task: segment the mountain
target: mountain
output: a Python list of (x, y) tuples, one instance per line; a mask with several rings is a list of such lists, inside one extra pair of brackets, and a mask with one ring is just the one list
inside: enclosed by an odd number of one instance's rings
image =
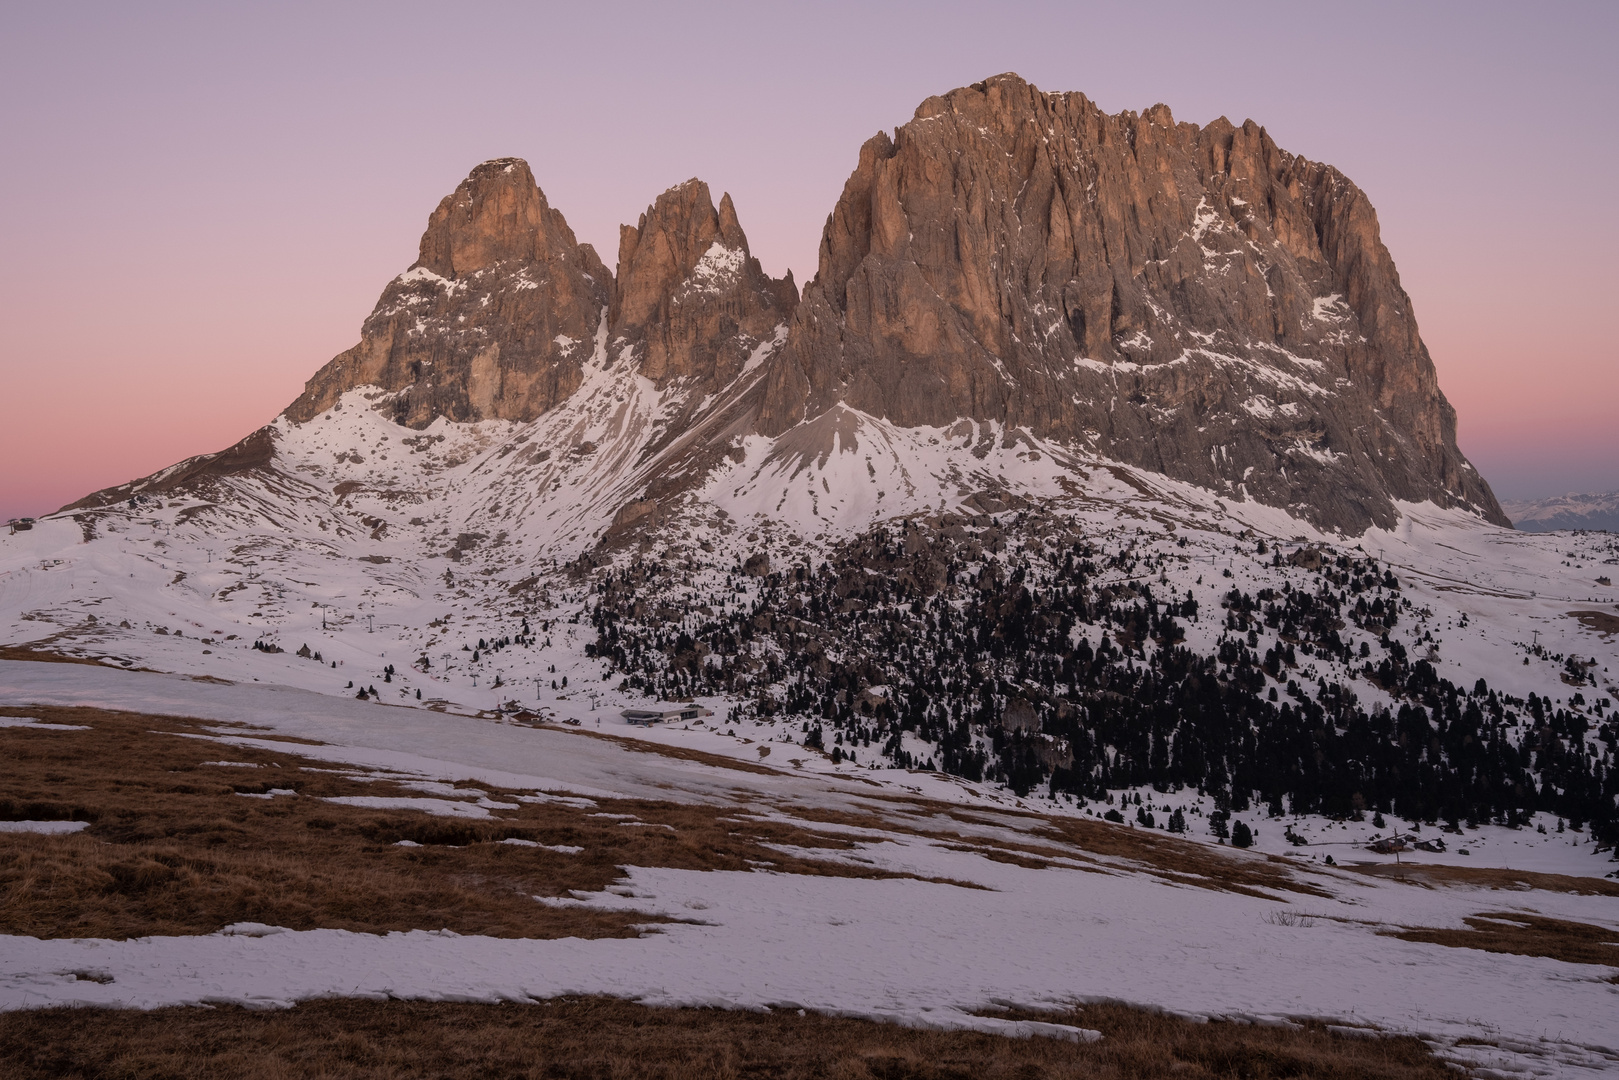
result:
[(431, 215), (417, 262), (389, 285), (362, 329), (362, 341), (320, 370), (284, 415), (304, 424), (331, 407), (344, 392), (362, 386), (379, 386), (390, 395), (383, 407), (398, 424), (420, 430), (439, 417), (460, 422), (494, 419), (531, 421), (576, 393), (598, 334), (659, 386), (676, 379), (692, 380), (706, 390), (721, 390), (737, 377), (751, 349), (789, 315), (798, 297), (790, 280), (772, 281), (752, 258), (728, 194), (716, 210), (705, 183), (694, 179), (661, 195), (636, 226), (622, 229), (617, 274), (608, 271), (589, 244), (578, 244), (561, 213), (551, 208), (524, 161), (502, 159), (481, 164)]
[(1454, 423), (1366, 197), (1335, 170), (1282, 152), (1256, 124), (1177, 125), (1164, 107), (1109, 117), (1079, 95), (1050, 95), (1007, 75), (924, 102), (911, 122), (867, 142), (823, 233), (818, 269), (802, 293), (753, 259), (736, 205), (694, 178), (659, 195), (621, 236), (613, 270), (573, 233), (518, 159), (482, 163), (429, 216), (416, 262), (387, 285), (354, 346), (325, 365), (281, 416), (229, 449), (90, 496), (0, 541), (0, 640), (117, 663), (375, 696), (397, 705), (499, 711), (696, 698), (766, 742), (790, 741), (832, 768), (928, 768), (1030, 797), (1100, 799), (1119, 787), (1197, 787), (1227, 808), (1346, 815), (1360, 802), (1416, 820), (1503, 820), (1552, 812), (1619, 836), (1610, 757), (1587, 752), (1617, 732), (1611, 538), (1514, 533), (1486, 484), (1455, 448)]
[[(754, 491), (874, 446), (883, 451), (836, 492), (792, 483), (755, 509), (823, 519), (822, 506), (897, 511), (963, 487), (941, 477), (979, 476), (953, 495), (998, 499), (1029, 481), (1027, 463), (1043, 455), (1078, 481), (1086, 463), (1116, 462), (1197, 486), (1231, 502), (1255, 501), (1342, 535), (1395, 524), (1399, 504), (1430, 502), (1507, 523), (1487, 485), (1455, 447), (1455, 424), (1366, 196), (1336, 170), (1281, 151), (1255, 123), (1177, 124), (1166, 107), (1108, 116), (1079, 94), (1047, 94), (1008, 74), (924, 102), (910, 123), (868, 141), (823, 232), (818, 271), (799, 301), (792, 279), (771, 280), (753, 258), (729, 195), (716, 207), (698, 179), (667, 191), (622, 235), (615, 273), (575, 237), (519, 159), (482, 164), (431, 214), (416, 263), (388, 285), (353, 347), (322, 368), (277, 422), (232, 449), (81, 500), (68, 510), (177, 489), (254, 467), (285, 475), (308, 426), (337, 411), (348, 392), (402, 430), (496, 420), (546, 424), (508, 464), (535, 464), (542, 452), (571, 463), (504, 479), (556, 494), (592, 526), (569, 541), (620, 539), (672, 519), (686, 494)], [(980, 466), (992, 446), (1022, 465), (987, 478)], [(316, 486), (369, 481), (324, 470)]]
[(1495, 523), (1506, 522), (1488, 486), (1456, 448), (1454, 412), (1438, 388), (1434, 370), (1367, 197), (1337, 170), (1282, 151), (1258, 124), (1177, 124), (1166, 106), (1108, 116), (1080, 94), (1044, 94), (1014, 75), (1006, 75), (923, 102), (910, 123), (868, 141), (823, 234), (819, 264), (770, 381), (762, 428), (776, 434), (840, 406), (910, 426), (946, 427), (962, 417), (994, 423), (1008, 444), (1027, 432), (1236, 497), (1255, 499), (1348, 534), (1396, 520), (1396, 501), (1469, 507)]
[[(261, 509), (268, 519), (319, 518), (330, 493), (342, 501), (371, 494), (391, 506), (442, 502), (448, 493), (434, 482), (450, 474), (499, 430), (511, 441), (470, 479), (449, 481), (464, 494), (452, 510), (458, 535), (482, 512), (530, 523), (528, 541), (577, 547), (599, 539), (613, 521), (646, 527), (662, 522), (654, 501), (703, 480), (729, 444), (713, 432), (747, 429), (749, 413), (732, 414), (758, 379), (763, 359), (781, 345), (798, 293), (790, 277), (771, 280), (752, 256), (729, 195), (716, 208), (706, 185), (695, 178), (662, 194), (621, 237), (616, 274), (607, 270), (590, 245), (580, 244), (519, 159), (500, 159), (479, 165), (430, 215), (417, 262), (388, 284), (354, 346), (326, 364), (278, 419), (220, 454), (204, 455), (136, 481), (92, 494), (63, 509), (75, 511), (182, 493), (207, 501), (206, 514)], [(391, 441), (410, 458), (379, 470), (374, 447)], [(365, 412), (364, 432), (342, 422), (345, 407)], [(558, 517), (575, 528), (557, 532)], [(434, 453), (449, 437), (453, 450)]]
[[(968, 1006), (1072, 1000), (1074, 971), (1169, 1009), (1250, 1020), (1301, 1012), (1294, 987), (1248, 967), (1193, 1001), (1136, 985), (1144, 946), (1181, 988), (1189, 953), (1269, 956), (1317, 995), (1304, 1011), (1420, 1034), (1504, 1075), (1601, 1067), (1601, 980), (1531, 956), (1512, 971), (1447, 928), (1479, 909), (1478, 882), (1541, 889), (1532, 906), (1586, 933), (1619, 836), (1619, 535), (1517, 532), (1454, 442), (1455, 425), (1366, 197), (1337, 171), (1281, 151), (1256, 124), (1176, 124), (1166, 107), (1116, 115), (1005, 75), (925, 102), (911, 121), (866, 143), (824, 230), (816, 274), (804, 287), (763, 273), (732, 199), (693, 179), (667, 190), (621, 231), (612, 267), (576, 237), (519, 159), (481, 163), (428, 217), (416, 261), (385, 286), (355, 345), (321, 368), (285, 412), (241, 441), (0, 532), (0, 673), (11, 740), (26, 740), (24, 816), (96, 818), (49, 770), (100, 745), (106, 769), (73, 773), (88, 792), (130, 756), (120, 731), (195, 749), (146, 755), (176, 814), (166, 832), (207, 847), (243, 812), (318, 854), (352, 839), (362, 872), (453, 875), (476, 925), (455, 934), (348, 934), (440, 957), (404, 984), (324, 930), (281, 932), (276, 908), (182, 904), (204, 935), (95, 943), (33, 939), (13, 997), (145, 994), (153, 964), (189, 940), (219, 950), (224, 977), (186, 961), (163, 985), (185, 1002), (237, 979), (255, 1003), (270, 1000), (242, 949), (304, 949), (298, 994), (354, 993), (356, 969), (384, 991), (446, 997), (446, 980), (476, 967), (472, 994), (507, 1000), (545, 961), (495, 971), (489, 889), (521, 927), (664, 917), (654, 958), (626, 939), (587, 964), (604, 993), (684, 993), (663, 968), (698, 971), (699, 1004), (869, 1010), (897, 1019), (1056, 1028)], [(1050, 992), (1031, 990), (1027, 962), (1082, 923), (1116, 945), (1117, 965), (1052, 963)], [(822, 992), (885, 947), (916, 980), (865, 1001)], [(17, 838), (76, 858), (108, 839), (150, 837), (103, 805), (100, 834)], [(943, 934), (981, 946), (956, 972), (915, 963)], [(1524, 1013), (1524, 964), (1545, 975), (1554, 1006)], [(1336, 899), (1359, 905), (1354, 923), (1305, 930)], [(715, 958), (750, 958), (759, 975), (715, 984)], [(1584, 1025), (1563, 1042), (1540, 1037), (1552, 1008)], [(1428, 981), (1390, 1006), (1385, 987), (1406, 987), (1419, 949)], [(1484, 1021), (1465, 989), (1505, 986)], [(1360, 968), (1323, 981), (1323, 947)], [(961, 985), (1003, 953), (1004, 979)], [(1530, 522), (1596, 507), (1570, 496)], [(1133, 913), (1137, 936), (1118, 946), (1119, 912)], [(527, 943), (583, 955), (580, 938)], [(115, 981), (102, 953), (129, 945)], [(116, 776), (150, 808), (146, 780)], [(693, 873), (698, 850), (725, 879)], [(1041, 900), (1011, 924), (1008, 903)]]
[(1603, 494), (1570, 494), (1530, 501), (1514, 501), (1503, 504), (1503, 508), (1519, 530), (1538, 532), (1574, 529), (1619, 531), (1619, 491)]

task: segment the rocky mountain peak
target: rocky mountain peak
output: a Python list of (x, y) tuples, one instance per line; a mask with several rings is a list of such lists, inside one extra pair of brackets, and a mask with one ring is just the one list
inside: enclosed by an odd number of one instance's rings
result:
[(479, 164), (433, 212), (421, 240), (417, 266), (448, 280), (457, 280), (506, 262), (545, 263), (568, 258), (579, 246), (561, 213), (551, 208), (524, 160), (504, 157)]
[(637, 330), (656, 317), (671, 293), (688, 278), (712, 245), (720, 241), (719, 219), (706, 184), (694, 178), (664, 191), (639, 218), (637, 225), (621, 225), (616, 280), (622, 284), (610, 317), (612, 327), (623, 330)]
[[(790, 275), (772, 280), (752, 255), (734, 201), (695, 178), (665, 191), (621, 234), (615, 276), (548, 203), (525, 162), (508, 158), (482, 163), (430, 214), (417, 262), (387, 285), (356, 346), (326, 364), (284, 415), (295, 426), (321, 417), (353, 389), (392, 422), (420, 429), (436, 421), (546, 420), (548, 434), (509, 459), (529, 502), (579, 491), (573, 537), (592, 514), (611, 521), (610, 537), (656, 526), (721, 469), (745, 466), (729, 493), (739, 500), (800, 474), (807, 462), (841, 477), (779, 490), (774, 508), (807, 499), (807, 519), (897, 512), (898, 500), (920, 498), (922, 471), (987, 514), (1028, 474), (1061, 473), (1065, 492), (1120, 464), (1214, 492), (1217, 504), (1257, 502), (1344, 534), (1395, 525), (1403, 502), (1464, 508), (1506, 524), (1489, 487), (1456, 448), (1456, 426), (1367, 197), (1336, 169), (1287, 153), (1255, 122), (1179, 123), (1166, 105), (1108, 115), (1081, 94), (1047, 94), (1012, 74), (924, 100), (909, 123), (867, 140), (823, 230), (816, 274), (800, 297)], [(259, 470), (274, 439), (269, 436), (181, 470)], [(845, 475), (843, 453), (874, 439), (888, 448)], [(750, 432), (775, 440), (758, 461), (751, 457)]]
[(430, 215), (417, 262), (389, 284), (362, 328), (360, 343), (323, 366), (284, 415), (304, 423), (331, 407), (349, 389), (374, 384), (387, 395), (377, 403), (399, 423), (420, 429), (441, 416), (457, 421), (533, 419), (577, 390), (613, 288), (613, 279), (589, 244), (579, 244), (560, 212), (550, 207), (525, 161), (509, 158), (481, 163)]
[(609, 320), (612, 340), (634, 349), (641, 373), (659, 382), (678, 377), (701, 379), (719, 385), (737, 377), (751, 353), (789, 319), (798, 297), (790, 275), (780, 280), (770, 279), (751, 255), (731, 197), (726, 193), (716, 209), (706, 184), (694, 178), (663, 193), (640, 217), (636, 226), (621, 226), (616, 295)]
[(729, 193), (724, 193), (718, 208), (719, 228), (719, 236), (722, 243), (729, 248), (747, 250), (747, 242), (740, 225), (732, 198)]
[(840, 404), (908, 427), (949, 425), (961, 418), (994, 422), (1010, 441), (1022, 430), (1219, 491), (1235, 499), (1258, 499), (1347, 532), (1394, 523), (1396, 499), (1468, 506), (1504, 523), (1492, 493), (1456, 448), (1454, 413), (1443, 395), (1368, 199), (1336, 169), (1286, 153), (1255, 123), (1177, 124), (1167, 107), (1107, 115), (1081, 94), (1046, 94), (1013, 74), (924, 100), (909, 124), (868, 140), (824, 230), (817, 275), (804, 291), (786, 346), (772, 368), (758, 423), (765, 434), (779, 434)]
[(596, 354), (600, 333), (659, 385), (674, 377), (696, 378), (717, 387), (739, 375), (749, 356), (789, 318), (798, 296), (790, 277), (773, 281), (752, 256), (729, 194), (715, 208), (706, 184), (696, 178), (666, 191), (621, 237), (617, 277), (606, 268), (590, 245), (579, 243), (560, 211), (551, 207), (525, 161), (505, 157), (480, 164), (431, 212), (415, 264), (389, 284), (362, 330), (361, 341), (319, 371), (285, 414), (300, 424), (320, 414), (349, 389), (374, 384), (387, 395), (377, 403), (402, 424), (420, 428), (441, 416), (457, 421), (489, 419), (532, 420), (569, 397), (581, 385), (584, 365)]

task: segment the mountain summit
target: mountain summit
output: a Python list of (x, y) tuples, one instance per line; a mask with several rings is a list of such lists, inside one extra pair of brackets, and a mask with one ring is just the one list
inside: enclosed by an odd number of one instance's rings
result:
[(415, 265), (389, 283), (361, 331), (361, 341), (317, 372), (284, 415), (301, 424), (330, 408), (346, 390), (372, 384), (392, 394), (388, 407), (397, 422), (420, 429), (441, 415), (453, 421), (533, 418), (567, 398), (581, 383), (579, 344), (591, 340), (612, 294), (613, 278), (590, 245), (578, 243), (560, 211), (551, 208), (524, 161), (503, 158), (479, 165), (431, 214)]

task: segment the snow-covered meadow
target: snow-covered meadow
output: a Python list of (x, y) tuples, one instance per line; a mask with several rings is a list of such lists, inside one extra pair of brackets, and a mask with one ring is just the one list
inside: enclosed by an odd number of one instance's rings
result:
[[(923, 1025), (1087, 1038), (1086, 1032), (1037, 1029), (978, 1014), (999, 1004), (1039, 1007), (1114, 998), (1185, 1013), (1281, 1022), (1296, 1015), (1423, 1035), (1454, 1060), (1520, 1075), (1566, 1075), (1619, 1068), (1611, 1021), (1619, 995), (1611, 968), (1398, 940), (1381, 932), (1407, 927), (1454, 927), (1478, 912), (1523, 912), (1617, 928), (1613, 896), (1406, 882), (1290, 858), (1287, 872), (1304, 888), (1235, 892), (1170, 877), (1128, 856), (1088, 854), (1056, 839), (1007, 796), (921, 775), (785, 766), (768, 774), (645, 752), (560, 725), (533, 727), (494, 718), (382, 706), (273, 684), (234, 684), (81, 665), (10, 662), (0, 665), (0, 702), (10, 706), (75, 704), (218, 721), (219, 758), (229, 763), (232, 746), (285, 746), (284, 737), (320, 741), (297, 752), (344, 767), (415, 778), (426, 812), (455, 812), (440, 801), (498, 813), (499, 800), (445, 785), (465, 780), (506, 791), (578, 799), (624, 796), (717, 803), (857, 838), (855, 849), (816, 857), (850, 859), (916, 876), (891, 880), (627, 867), (620, 885), (557, 902), (675, 918), (634, 939), (513, 941), (424, 930), (380, 935), (242, 925), (204, 936), (100, 940), (0, 940), (0, 1004), (9, 1009), (69, 1003), (135, 1006), (232, 1001), (267, 1007), (327, 995), (496, 1001), (603, 992), (649, 1003), (801, 1008)], [(1534, 860), (1533, 869), (1591, 876), (1605, 867), (1587, 848), (1551, 845)], [(1475, 842), (1474, 865), (1523, 866), (1505, 837), (1495, 843), (1484, 829)], [(990, 858), (997, 842), (1036, 843), (1051, 851), (1038, 868)], [(660, 737), (722, 748), (726, 735), (662, 731)], [(827, 815), (841, 811), (891, 825), (837, 825)], [(1346, 846), (1338, 863), (1393, 861)], [(1222, 858), (1263, 862), (1265, 854), (1221, 849)]]

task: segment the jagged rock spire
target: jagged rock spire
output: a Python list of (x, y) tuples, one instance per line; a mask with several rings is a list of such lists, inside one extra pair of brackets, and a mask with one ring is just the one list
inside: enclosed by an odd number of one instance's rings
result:
[(738, 376), (751, 350), (789, 318), (798, 298), (790, 273), (780, 281), (769, 278), (751, 255), (729, 193), (716, 210), (706, 184), (695, 178), (667, 190), (642, 214), (636, 226), (622, 226), (616, 279), (617, 291), (610, 321), (614, 340), (640, 346), (637, 358), (641, 372), (656, 381), (685, 376), (722, 384)]
[(455, 421), (534, 418), (575, 391), (612, 293), (613, 278), (589, 244), (578, 243), (562, 214), (550, 207), (525, 161), (501, 158), (480, 164), (431, 214), (416, 264), (389, 284), (362, 330), (361, 343), (327, 363), (285, 414), (300, 423), (329, 408), (347, 389), (374, 384), (392, 395), (385, 405), (400, 423), (421, 428), (441, 415)]
[(400, 423), (421, 428), (441, 415), (455, 421), (535, 418), (574, 393), (604, 328), (614, 356), (630, 355), (638, 370), (659, 382), (681, 376), (721, 384), (737, 376), (752, 351), (789, 318), (798, 296), (790, 278), (772, 281), (752, 257), (729, 195), (716, 210), (705, 184), (695, 179), (667, 191), (633, 226), (622, 229), (618, 278), (608, 271), (590, 245), (579, 243), (560, 212), (550, 207), (525, 161), (509, 158), (481, 163), (431, 214), (416, 264), (389, 284), (362, 330), (361, 342), (319, 371), (285, 415), (301, 423), (329, 408), (346, 390), (372, 384), (391, 394), (385, 405)]

